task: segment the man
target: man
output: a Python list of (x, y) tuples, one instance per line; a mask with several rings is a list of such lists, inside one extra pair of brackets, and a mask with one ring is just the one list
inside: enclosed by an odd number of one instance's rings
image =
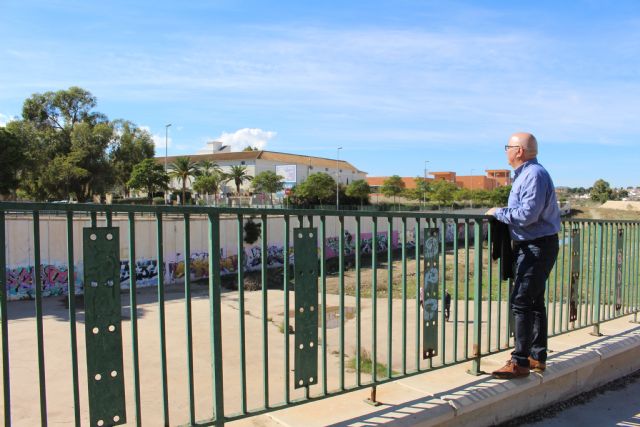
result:
[(531, 369), (538, 371), (544, 371), (547, 355), (547, 320), (544, 302), (545, 284), (558, 254), (558, 233), (560, 229), (560, 212), (557, 204), (554, 185), (548, 172), (537, 161), (538, 145), (536, 139), (532, 134), (522, 132), (513, 134), (505, 148), (508, 161), (514, 170), (514, 179), (508, 201), (508, 206), (504, 208), (491, 208), (487, 214), (508, 225), (514, 248), (514, 286), (510, 301), (515, 320), (515, 349), (506, 365), (492, 373), (494, 377), (510, 379), (529, 375)]

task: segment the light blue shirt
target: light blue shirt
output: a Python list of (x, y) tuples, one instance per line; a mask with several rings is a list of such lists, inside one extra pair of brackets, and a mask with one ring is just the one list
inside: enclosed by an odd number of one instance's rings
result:
[(538, 238), (556, 234), (560, 231), (561, 220), (553, 182), (548, 172), (534, 158), (524, 163), (515, 170), (514, 179), (508, 201), (508, 207), (497, 209), (494, 215), (499, 221), (508, 224), (512, 240), (517, 241), (533, 240)]

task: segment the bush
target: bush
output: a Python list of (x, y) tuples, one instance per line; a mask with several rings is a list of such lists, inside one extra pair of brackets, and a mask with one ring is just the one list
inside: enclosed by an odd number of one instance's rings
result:
[(164, 205), (165, 203), (165, 201), (163, 197), (154, 197), (153, 200), (153, 205)]

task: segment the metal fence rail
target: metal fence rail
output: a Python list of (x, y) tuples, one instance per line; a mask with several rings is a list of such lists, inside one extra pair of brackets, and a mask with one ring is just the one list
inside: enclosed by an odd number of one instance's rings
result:
[[(0, 207), (0, 306), (2, 341), (3, 416), (6, 426), (33, 409), (24, 403), (32, 396), (38, 404), (41, 425), (64, 418), (78, 425), (115, 425), (127, 422), (139, 425), (219, 425), (250, 416), (369, 387), (374, 401), (376, 385), (458, 363), (472, 361), (470, 373), (480, 375), (483, 357), (512, 347), (512, 322), (508, 301), (510, 282), (500, 280), (501, 260), (491, 260), (492, 230), (488, 217), (442, 213), (346, 211), (106, 205), (65, 205), (1, 202)], [(629, 221), (563, 220), (558, 259), (549, 279), (546, 296), (550, 337), (588, 326), (599, 334), (599, 323), (633, 313), (637, 321), (640, 236), (638, 222)], [(50, 237), (55, 227), (63, 227), (67, 279), (65, 316), (51, 316), (55, 308), (43, 294), (42, 245), (46, 239), (48, 256), (56, 250)], [(11, 252), (18, 234), (28, 241), (32, 274), (34, 313), (26, 309), (27, 301), (9, 301)], [(141, 289), (135, 268), (142, 245), (155, 245), (156, 279), (152, 288)], [(192, 254), (206, 244), (206, 271), (201, 275)], [(68, 352), (59, 349), (59, 338), (49, 338), (62, 322), (65, 326)], [(24, 391), (25, 378), (34, 378), (27, 388), (33, 394), (16, 398), (12, 391), (19, 383)], [(182, 254), (182, 263), (169, 264), (168, 244)], [(128, 262), (128, 278), (116, 277), (118, 267), (111, 264)], [(125, 369), (95, 368), (96, 363), (110, 364), (122, 360)], [(257, 230), (257, 240), (247, 244), (248, 222)], [(15, 353), (36, 355), (31, 359), (15, 364)], [(76, 289), (84, 291), (84, 309), (77, 304)], [(120, 354), (102, 342), (120, 342)], [(25, 327), (35, 331), (32, 339), (23, 338)], [(86, 267), (89, 259), (103, 267), (97, 270)], [(269, 255), (275, 241), (281, 245), (278, 254)], [(20, 234), (18, 220), (23, 222), (28, 232)], [(128, 315), (123, 316), (119, 305), (128, 306)], [(97, 350), (101, 360), (87, 360)], [(249, 280), (260, 288), (245, 289)], [(65, 365), (50, 365), (51, 357)], [(182, 279), (173, 281), (169, 269)], [(32, 314), (19, 317), (18, 309)], [(76, 325), (85, 322), (85, 333)]]

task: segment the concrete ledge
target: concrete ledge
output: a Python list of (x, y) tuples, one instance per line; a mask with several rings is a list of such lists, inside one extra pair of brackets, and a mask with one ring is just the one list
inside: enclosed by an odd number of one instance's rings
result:
[[(467, 365), (458, 365), (399, 380), (377, 387), (378, 397), (383, 406), (374, 407), (364, 403), (369, 391), (363, 390), (315, 402), (257, 417), (251, 425), (322, 426), (351, 426), (358, 427), (383, 425), (388, 426), (489, 426), (523, 415), (590, 390), (640, 369), (640, 325), (629, 323), (628, 316), (602, 325), (603, 337), (590, 336), (588, 328), (579, 330), (550, 339), (550, 349), (559, 348), (564, 350), (551, 353), (545, 373), (532, 373), (529, 377), (515, 380), (499, 380), (486, 375), (479, 378), (466, 374)], [(483, 370), (490, 371), (502, 365), (509, 356), (508, 351), (481, 359)]]

